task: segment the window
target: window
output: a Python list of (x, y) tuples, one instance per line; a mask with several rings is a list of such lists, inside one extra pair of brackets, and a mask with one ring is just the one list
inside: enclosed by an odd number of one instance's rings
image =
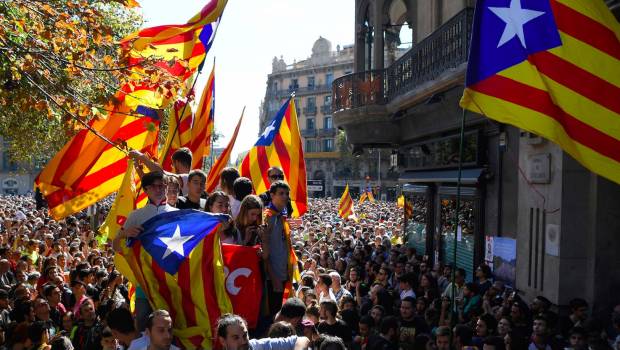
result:
[(300, 116), (301, 112), (300, 110), (301, 106), (301, 102), (299, 98), (297, 98), (293, 101), (295, 102), (296, 113), (298, 117)]
[(331, 95), (326, 95), (324, 98), (324, 105), (331, 105)]
[(314, 118), (307, 118), (306, 121), (306, 129), (309, 130), (314, 130), (315, 128), (315, 122)]
[(308, 89), (311, 90), (315, 88), (315, 77), (313, 76), (309, 76), (308, 79)]
[(326, 152), (330, 152), (334, 151), (334, 140), (332, 139), (324, 139), (323, 142), (323, 151)]
[(289, 91), (291, 91), (291, 92), (299, 88), (298, 81), (298, 79), (293, 79), (292, 78), (291, 83), (289, 86)]
[(333, 73), (329, 72), (331, 73), (327, 73), (325, 78), (326, 80), (326, 85), (331, 86), (333, 81)]
[(305, 152), (315, 152), (318, 150), (316, 149), (317, 141), (315, 140), (306, 140), (305, 147)]
[(316, 105), (316, 98), (314, 97), (308, 97), (306, 101), (307, 103), (307, 107), (315, 107)]
[(325, 117), (324, 118), (324, 129), (331, 129), (333, 128), (332, 117), (328, 116), (327, 116)]

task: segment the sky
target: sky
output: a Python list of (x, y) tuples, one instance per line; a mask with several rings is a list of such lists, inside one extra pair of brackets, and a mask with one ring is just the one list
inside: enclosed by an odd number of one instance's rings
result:
[[(334, 50), (337, 44), (342, 46), (352, 44), (354, 39), (354, 0), (229, 0), (213, 45), (207, 57), (207, 62), (197, 83), (196, 96), (200, 96), (211, 69), (214, 56), (216, 61), (215, 82), (215, 129), (224, 135), (216, 146), (225, 147), (230, 139), (242, 110), (246, 106), (245, 117), (230, 161), (234, 161), (239, 153), (250, 149), (258, 138), (258, 125), (260, 104), (265, 95), (267, 76), (271, 71), (271, 64), (274, 56), (282, 56), (287, 64), (304, 59), (310, 56), (313, 43), (321, 36), (331, 41)], [(209, 0), (139, 0), (146, 27), (167, 24), (183, 24), (200, 10)]]

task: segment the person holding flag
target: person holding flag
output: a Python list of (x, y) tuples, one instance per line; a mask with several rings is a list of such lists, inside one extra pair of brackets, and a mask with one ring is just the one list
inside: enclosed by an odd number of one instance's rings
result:
[[(122, 252), (121, 242), (128, 238), (137, 236), (143, 231), (142, 224), (157, 215), (165, 212), (176, 211), (177, 209), (169, 205), (166, 200), (167, 186), (167, 180), (164, 173), (156, 171), (145, 174), (142, 178), (142, 186), (148, 197), (148, 202), (145, 207), (134, 210), (128, 217), (123, 226), (113, 240), (113, 248), (118, 253)], [(144, 292), (138, 285), (136, 291), (136, 317), (137, 327), (139, 331), (143, 331), (146, 327), (146, 323), (149, 315), (152, 311)]]
[(286, 209), (289, 199), (290, 187), (286, 182), (279, 180), (272, 183), (269, 190), (271, 198), (270, 202), (266, 207), (263, 214), (263, 221), (266, 225), (262, 239), (263, 257), (265, 267), (267, 283), (267, 298), (269, 315), (272, 319), (281, 308), (285, 291), (292, 288), (292, 282), (296, 269), (296, 256), (292, 248), (291, 234), (289, 225), (287, 220), (288, 214)]

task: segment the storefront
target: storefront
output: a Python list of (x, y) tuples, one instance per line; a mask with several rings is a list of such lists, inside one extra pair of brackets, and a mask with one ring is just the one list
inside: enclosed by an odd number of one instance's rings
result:
[(467, 273), (467, 280), (472, 280), (475, 265), (482, 259), (484, 246), (483, 218), (484, 208), (484, 172), (479, 133), (475, 131), (466, 134), (461, 183), (459, 220), (458, 231), (455, 226), (458, 172), (454, 167), (454, 163), (458, 164), (458, 136), (436, 139), (422, 143), (410, 145), (405, 148), (407, 156), (407, 170), (402, 173), (399, 180), (402, 184), (403, 193), (413, 206), (413, 216), (408, 220), (406, 231), (408, 245), (416, 249), (417, 254), (426, 255), (431, 259), (448, 263), (455, 263), (455, 230), (456, 232), (456, 266), (465, 269)]

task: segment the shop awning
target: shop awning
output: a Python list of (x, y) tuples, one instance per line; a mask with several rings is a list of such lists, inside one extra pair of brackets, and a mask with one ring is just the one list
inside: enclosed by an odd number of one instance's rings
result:
[[(438, 171), (407, 171), (401, 174), (399, 181), (401, 183), (423, 183), (446, 182), (456, 183), (458, 178), (458, 170), (442, 170)], [(463, 169), (461, 176), (461, 184), (477, 184), (484, 169), (482, 168), (476, 168), (474, 169)]]

